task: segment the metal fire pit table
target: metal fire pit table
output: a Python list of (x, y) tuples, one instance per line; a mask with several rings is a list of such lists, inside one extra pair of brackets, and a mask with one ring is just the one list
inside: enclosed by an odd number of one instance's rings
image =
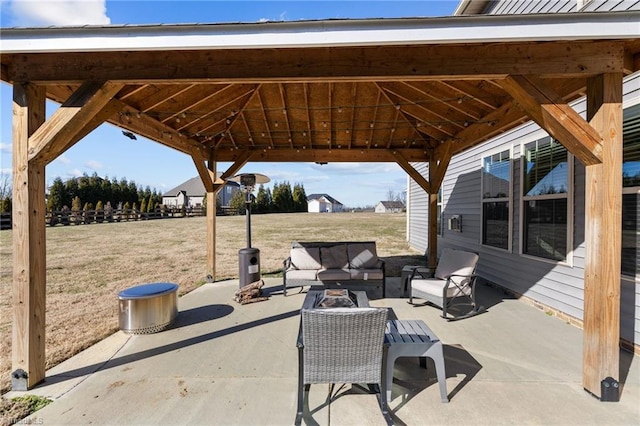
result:
[(132, 287), (119, 292), (119, 326), (122, 331), (129, 334), (152, 334), (163, 330), (173, 323), (178, 314), (177, 303), (177, 293), (178, 285), (171, 283), (151, 283)]

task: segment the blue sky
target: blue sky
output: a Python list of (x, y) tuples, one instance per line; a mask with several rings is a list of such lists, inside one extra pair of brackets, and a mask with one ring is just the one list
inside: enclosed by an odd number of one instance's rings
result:
[[(215, 1), (141, 1), (63, 0), (38, 1), (28, 0), (0, 0), (0, 27), (26, 27), (77, 25), (203, 23), (225, 22), (292, 21), (312, 19), (357, 18), (381, 18), (452, 15), (458, 1)], [(141, 137), (135, 142), (123, 136), (120, 129), (110, 125), (103, 125), (46, 167), (46, 179), (49, 186), (55, 177), (65, 178), (96, 173), (102, 177), (134, 180), (139, 186), (155, 188), (162, 193), (197, 175), (193, 162), (188, 156)], [(353, 207), (373, 205), (384, 199), (389, 192), (400, 193), (406, 189), (406, 173), (394, 163), (353, 164), (337, 163), (320, 166), (312, 163), (249, 163), (240, 171), (262, 173), (279, 182), (302, 183), (307, 193), (327, 193), (347, 206)], [(0, 87), (0, 125), (1, 129), (0, 150), (0, 171), (10, 176), (12, 163), (11, 148), (11, 86), (3, 83)], [(230, 163), (218, 163), (218, 171), (225, 171)], [(47, 114), (54, 112), (57, 104), (48, 103)]]

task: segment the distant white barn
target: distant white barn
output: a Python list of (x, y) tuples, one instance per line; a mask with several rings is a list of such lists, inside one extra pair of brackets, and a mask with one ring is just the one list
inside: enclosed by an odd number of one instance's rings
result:
[(375, 208), (375, 213), (402, 213), (405, 207), (404, 204), (400, 201), (380, 201)]
[(341, 212), (343, 209), (343, 204), (327, 194), (312, 194), (307, 197), (308, 207), (308, 212), (322, 213)]

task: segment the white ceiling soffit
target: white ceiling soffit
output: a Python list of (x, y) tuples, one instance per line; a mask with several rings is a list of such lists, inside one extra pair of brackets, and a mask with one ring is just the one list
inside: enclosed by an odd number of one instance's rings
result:
[(552, 14), (505, 16), (473, 16), (430, 18), (339, 20), (221, 24), (200, 24), (23, 28), (4, 28), (0, 41), (0, 51), (6, 54), (17, 53), (62, 52), (179, 50), (319, 47), (434, 44), (535, 41), (617, 39), (638, 38), (640, 33), (640, 11)]

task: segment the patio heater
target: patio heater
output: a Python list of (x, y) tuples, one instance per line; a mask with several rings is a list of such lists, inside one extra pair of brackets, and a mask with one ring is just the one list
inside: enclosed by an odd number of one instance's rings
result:
[(246, 247), (239, 250), (239, 287), (241, 288), (252, 283), (260, 279), (260, 253), (258, 249), (251, 246), (251, 208), (252, 194), (256, 184), (262, 184), (267, 183), (271, 180), (267, 176), (260, 174), (246, 173), (233, 176), (227, 180), (240, 183), (240, 190), (245, 194), (246, 212)]

